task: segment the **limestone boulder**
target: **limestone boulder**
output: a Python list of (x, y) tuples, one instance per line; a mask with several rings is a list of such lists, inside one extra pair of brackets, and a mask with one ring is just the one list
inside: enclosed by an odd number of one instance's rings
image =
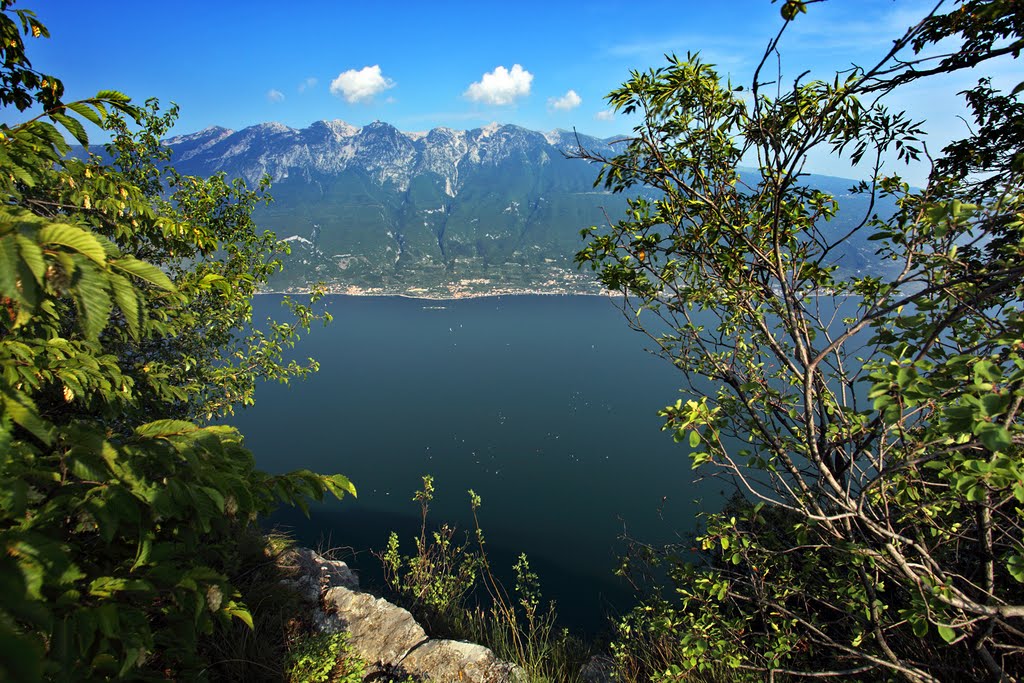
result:
[(324, 593), (323, 602), (325, 609), (337, 617), (339, 625), (350, 634), (350, 645), (369, 663), (390, 666), (398, 665), (413, 648), (427, 641), (426, 633), (409, 612), (383, 599), (337, 585)]
[(429, 640), (411, 651), (402, 662), (402, 667), (406, 672), (424, 680), (441, 682), (458, 681), (469, 683), (505, 683), (524, 679), (517, 667), (498, 659), (491, 650), (480, 645), (464, 642), (448, 640)]

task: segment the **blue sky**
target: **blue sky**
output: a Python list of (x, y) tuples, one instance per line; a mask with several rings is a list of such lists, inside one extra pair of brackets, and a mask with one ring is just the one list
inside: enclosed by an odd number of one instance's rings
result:
[[(737, 83), (747, 83), (766, 45), (781, 25), (778, 5), (765, 0), (676, 0), (669, 2), (393, 2), (387, 3), (188, 0), (171, 2), (52, 0), (17, 4), (33, 10), (51, 30), (52, 39), (32, 41), (29, 54), (36, 66), (63, 79), (69, 98), (86, 97), (105, 87), (120, 90), (140, 101), (152, 96), (182, 107), (175, 133), (187, 133), (215, 124), (235, 129), (274, 120), (299, 129), (319, 119), (340, 119), (357, 126), (381, 119), (409, 132), (435, 127), (474, 128), (496, 120), (538, 130), (565, 128), (605, 137), (629, 131), (636, 120), (608, 115), (603, 97), (628, 77), (630, 70), (660, 66), (665, 52), (698, 51)], [(790, 79), (806, 69), (824, 79), (852, 63), (872, 63), (907, 26), (916, 22), (933, 3), (916, 0), (833, 0), (812, 7), (791, 26), (782, 45), (783, 78)], [(934, 150), (964, 130), (957, 91), (974, 83), (981, 74), (966, 74), (901, 93), (891, 104), (928, 121)], [(861, 175), (842, 161), (821, 155), (811, 160), (812, 171), (844, 176)], [(1015, 64), (991, 67), (997, 84), (1013, 86)], [(922, 168), (908, 174), (920, 181)], [(5, 111), (4, 121), (18, 120)]]

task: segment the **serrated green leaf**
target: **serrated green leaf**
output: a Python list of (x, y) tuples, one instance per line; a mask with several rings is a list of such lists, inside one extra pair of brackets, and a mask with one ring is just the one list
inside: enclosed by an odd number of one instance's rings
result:
[(37, 283), (42, 284), (46, 269), (43, 252), (37, 243), (29, 239), (23, 235), (17, 235), (16, 239), (20, 256)]
[(43, 143), (43, 152), (45, 156), (53, 157), (56, 162), (57, 158), (64, 156), (70, 150), (70, 146), (56, 127), (51, 124), (37, 120), (29, 123), (22, 129), (24, 133), (37, 138)]
[(5, 483), (4, 487), (0, 487), (0, 509), (11, 518), (17, 517), (23, 515), (27, 504), (29, 491), (27, 483), (21, 480), (12, 480)]
[(127, 279), (115, 273), (109, 273), (109, 281), (113, 290), (114, 298), (124, 317), (130, 336), (137, 341), (140, 337), (140, 329), (142, 322), (142, 306), (135, 289)]
[(0, 295), (15, 300), (20, 300), (21, 294), (16, 283), (16, 277), (20, 260), (18, 253), (16, 240), (13, 235), (8, 235), (0, 239)]
[(107, 288), (109, 281), (104, 272), (93, 266), (83, 264), (79, 267), (73, 282), (73, 293), (80, 317), (80, 324), (87, 339), (93, 340), (97, 339), (107, 323), (113, 307), (113, 301)]
[(95, 109), (84, 102), (73, 102), (65, 105), (67, 109), (81, 116), (98, 127), (103, 127), (103, 120), (100, 115)]
[(101, 90), (96, 93), (95, 99), (105, 100), (116, 103), (126, 103), (130, 102), (130, 97), (118, 91), (112, 90)]
[(126, 256), (119, 259), (110, 261), (110, 265), (115, 268), (122, 270), (165, 290), (170, 291), (175, 291), (175, 287), (173, 283), (164, 272), (157, 267), (149, 263), (142, 261), (130, 256)]
[(5, 167), (17, 180), (29, 187), (34, 187), (37, 183), (34, 173), (33, 174), (16, 162), (13, 162)]
[(327, 489), (337, 498), (342, 500), (344, 493), (348, 493), (354, 497), (358, 497), (356, 488), (348, 478), (339, 474), (335, 474), (323, 477)]
[(54, 112), (49, 115), (51, 119), (59, 123), (83, 146), (88, 146), (88, 137), (85, 130), (80, 121), (70, 116), (59, 112)]
[(40, 229), (39, 236), (40, 242), (45, 245), (61, 245), (80, 253), (101, 266), (106, 264), (106, 254), (103, 246), (99, 239), (91, 232), (75, 225), (63, 223), (51, 223)]
[(135, 430), (135, 435), (142, 437), (157, 437), (181, 435), (195, 432), (201, 429), (190, 422), (178, 420), (159, 420), (139, 426)]
[(53, 440), (53, 427), (40, 416), (31, 398), (26, 395), (18, 393), (4, 392), (0, 397), (4, 410), (13, 420), (17, 424), (31, 433), (46, 445), (50, 445)]

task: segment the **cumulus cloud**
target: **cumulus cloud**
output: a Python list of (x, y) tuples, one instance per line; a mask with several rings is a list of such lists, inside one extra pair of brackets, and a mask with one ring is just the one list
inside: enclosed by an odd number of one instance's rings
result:
[(611, 110), (604, 110), (596, 113), (594, 116), (595, 119), (601, 121), (612, 121), (615, 117), (615, 113)]
[(582, 103), (582, 99), (574, 90), (570, 89), (563, 96), (556, 98), (553, 97), (548, 99), (548, 105), (554, 109), (559, 110), (568, 111), (577, 107)]
[(270, 89), (266, 94), (267, 100), (272, 103), (277, 103), (281, 102), (285, 100), (285, 95), (281, 91), (274, 89)]
[(335, 95), (343, 97), (348, 103), (353, 103), (369, 101), (376, 95), (396, 85), (392, 80), (383, 76), (379, 64), (365, 67), (359, 70), (351, 69), (341, 73), (330, 83), (330, 92)]
[(501, 106), (512, 104), (515, 100), (529, 95), (532, 81), (534, 76), (518, 64), (514, 64), (510, 71), (503, 66), (496, 67), (492, 72), (484, 73), (480, 81), (472, 83), (464, 94), (468, 99), (490, 105)]
[(298, 92), (302, 93), (315, 87), (318, 83), (318, 79), (314, 77), (308, 77), (299, 84), (298, 88)]

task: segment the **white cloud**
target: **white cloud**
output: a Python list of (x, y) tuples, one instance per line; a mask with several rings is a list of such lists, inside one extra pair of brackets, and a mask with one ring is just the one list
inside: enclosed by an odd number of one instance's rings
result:
[(318, 79), (314, 77), (308, 77), (299, 84), (298, 88), (298, 92), (302, 93), (315, 87), (318, 83)]
[(340, 96), (350, 103), (369, 101), (376, 95), (395, 86), (393, 81), (383, 76), (379, 65), (365, 67), (360, 70), (351, 69), (341, 73), (331, 82), (330, 92), (335, 95)]
[(503, 66), (496, 67), (492, 72), (484, 73), (480, 81), (472, 83), (463, 95), (471, 100), (495, 106), (502, 106), (512, 104), (517, 99), (529, 95), (533, 75), (518, 64), (514, 64), (510, 71)]
[(272, 103), (277, 103), (281, 102), (285, 100), (285, 95), (281, 91), (274, 89), (270, 89), (266, 94), (267, 100)]
[(594, 116), (595, 119), (601, 121), (611, 121), (615, 119), (615, 115), (614, 111), (610, 110), (604, 110), (596, 113)]
[(553, 97), (548, 99), (548, 105), (554, 109), (568, 111), (577, 107), (582, 103), (582, 99), (574, 90), (570, 89), (562, 96), (558, 98)]

